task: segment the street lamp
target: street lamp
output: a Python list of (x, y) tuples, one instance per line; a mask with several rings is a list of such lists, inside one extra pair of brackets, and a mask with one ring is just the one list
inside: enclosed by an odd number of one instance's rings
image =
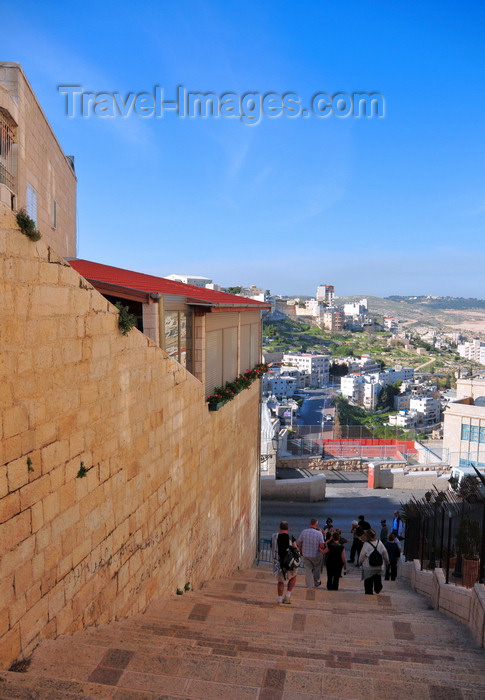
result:
[(273, 455), (277, 455), (280, 440), (279, 435), (275, 434), (271, 440), (273, 451), (272, 453), (262, 454), (260, 456), (260, 463), (263, 464), (267, 462)]

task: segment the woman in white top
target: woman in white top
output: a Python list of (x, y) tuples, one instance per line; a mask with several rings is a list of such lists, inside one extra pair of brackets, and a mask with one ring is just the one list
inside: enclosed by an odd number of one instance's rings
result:
[[(389, 557), (386, 549), (382, 542), (379, 541), (374, 530), (371, 529), (366, 531), (363, 545), (359, 557), (359, 563), (363, 568), (363, 574), (365, 594), (372, 595), (374, 591), (377, 595), (382, 589), (382, 573), (389, 562)], [(380, 564), (373, 561), (374, 557), (380, 558)]]

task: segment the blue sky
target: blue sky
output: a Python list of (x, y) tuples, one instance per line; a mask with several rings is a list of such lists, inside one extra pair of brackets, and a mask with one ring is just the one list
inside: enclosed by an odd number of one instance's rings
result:
[[(169, 1), (46, 3), (3, 0), (2, 25), (14, 28), (2, 35), (1, 60), (20, 62), (65, 152), (75, 156), (78, 181), (78, 257), (154, 274), (184, 273), (205, 275), (221, 285), (254, 284), (282, 294), (315, 294), (317, 284), (334, 284), (338, 295), (428, 294), (485, 297), (482, 280), (485, 260), (484, 80), (485, 10), (484, 2), (328, 0), (263, 2)], [(58, 92), (58, 85), (79, 85), (86, 92), (128, 95), (163, 88), (165, 99), (174, 100), (178, 84), (193, 92), (297, 94), (306, 107), (315, 93), (380, 93), (385, 101), (385, 117), (264, 117), (250, 126), (238, 118), (180, 118), (170, 111), (161, 118), (81, 116), (66, 116), (66, 96)]]

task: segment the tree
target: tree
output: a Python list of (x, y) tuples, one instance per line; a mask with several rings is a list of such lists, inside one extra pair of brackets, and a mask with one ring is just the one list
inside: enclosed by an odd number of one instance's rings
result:
[(344, 376), (348, 374), (349, 368), (346, 363), (342, 363), (332, 362), (330, 365), (329, 372), (330, 376), (340, 377)]
[(394, 397), (400, 393), (400, 386), (401, 382), (398, 380), (392, 384), (384, 387), (379, 395), (377, 406), (378, 410), (387, 408), (392, 409), (394, 406)]
[(242, 290), (242, 286), (231, 286), (233, 287), (228, 287), (228, 293), (230, 294), (239, 295)]

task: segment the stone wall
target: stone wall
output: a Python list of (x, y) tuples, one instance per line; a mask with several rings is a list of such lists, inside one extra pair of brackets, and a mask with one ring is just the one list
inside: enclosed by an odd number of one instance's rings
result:
[(485, 585), (476, 582), (471, 589), (451, 584), (447, 584), (443, 570), (438, 568), (432, 571), (421, 570), (419, 559), (402, 564), (401, 575), (409, 581), (413, 589), (429, 598), (433, 608), (442, 612), (456, 619), (469, 627), (475, 641), (480, 647), (485, 647)]
[(208, 412), (202, 384), (136, 329), (124, 337), (117, 328), (118, 312), (42, 240), (33, 244), (15, 228), (13, 215), (0, 206), (0, 562), (0, 667), (8, 667), (14, 660), (29, 655), (39, 640), (142, 611), (150, 599), (190, 584), (197, 587), (206, 579), (224, 576), (235, 568), (252, 564), (256, 549), (258, 471), (258, 381), (217, 412)]

